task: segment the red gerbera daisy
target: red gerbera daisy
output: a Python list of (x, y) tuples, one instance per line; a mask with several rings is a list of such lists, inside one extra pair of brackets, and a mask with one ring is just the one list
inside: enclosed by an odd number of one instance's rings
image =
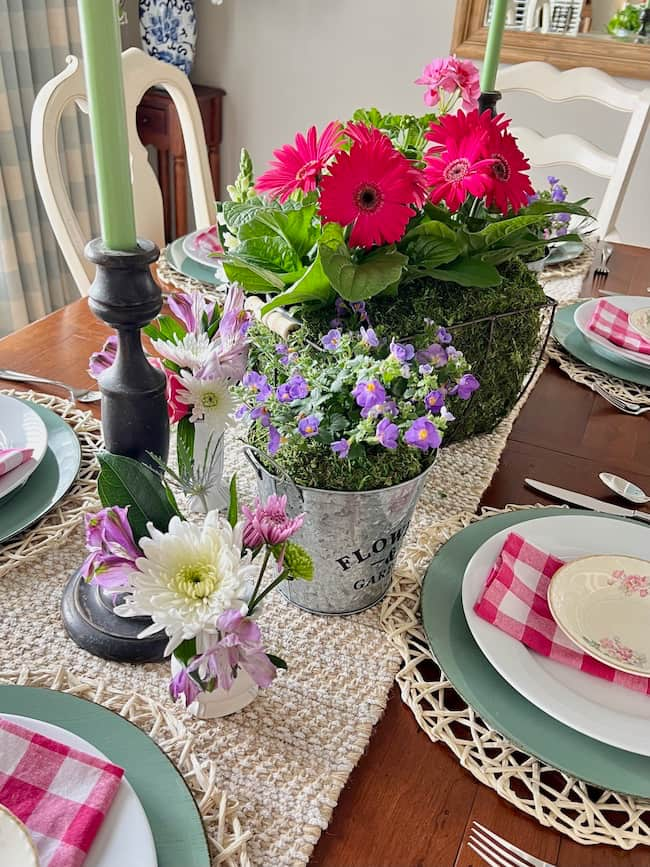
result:
[(405, 157), (394, 148), (388, 137), (378, 131), (366, 127), (367, 133), (354, 126), (353, 135), (354, 142), (349, 153), (340, 152), (321, 184), (320, 212), (324, 222), (336, 222), (344, 226), (352, 225), (350, 245), (365, 248), (398, 241), (403, 235), (407, 224), (414, 214), (412, 207), (423, 201), (424, 187), (422, 175)]
[(275, 160), (271, 161), (269, 169), (258, 178), (255, 184), (256, 191), (269, 194), (284, 203), (293, 192), (300, 190), (305, 193), (312, 192), (320, 182), (323, 170), (332, 157), (341, 150), (343, 127), (337, 120), (328, 124), (319, 137), (315, 126), (310, 127), (306, 135), (297, 133), (294, 145), (287, 144), (273, 153)]
[(459, 140), (448, 139), (444, 147), (430, 150), (425, 154), (425, 177), (431, 189), (430, 198), (434, 205), (444, 200), (451, 212), (457, 212), (469, 194), (479, 197), (484, 195), (492, 183), (491, 169), (493, 161), (484, 157), (484, 137), (481, 131), (467, 135)]
[(505, 216), (511, 207), (516, 213), (528, 203), (529, 197), (535, 193), (527, 172), (530, 168), (530, 164), (519, 148), (515, 139), (510, 133), (497, 131), (488, 137), (487, 146), (487, 153), (494, 161), (490, 171), (493, 181), (487, 192), (486, 201), (488, 207), (495, 205)]

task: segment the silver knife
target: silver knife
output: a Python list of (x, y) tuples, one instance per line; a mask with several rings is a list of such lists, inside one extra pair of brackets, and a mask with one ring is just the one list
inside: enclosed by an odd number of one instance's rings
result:
[(644, 512), (623, 507), (586, 495), (527, 478), (523, 481), (529, 487), (545, 494), (552, 498), (583, 508), (623, 517), (631, 518), (650, 523), (650, 514)]

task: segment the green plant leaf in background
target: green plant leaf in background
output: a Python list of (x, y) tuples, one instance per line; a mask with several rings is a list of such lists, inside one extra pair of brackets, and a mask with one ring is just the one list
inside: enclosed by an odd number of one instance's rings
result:
[(181, 476), (189, 476), (191, 472), (193, 460), (195, 435), (195, 428), (188, 415), (178, 421), (177, 430), (177, 454), (178, 466)]
[(108, 452), (100, 452), (98, 456), (100, 471), (98, 479), (98, 494), (104, 507), (117, 506), (128, 507), (128, 519), (136, 541), (148, 535), (146, 525), (150, 520), (160, 532), (166, 532), (171, 518), (179, 512), (169, 498), (160, 476), (143, 463), (121, 455), (114, 455)]
[(250, 263), (240, 258), (235, 253), (230, 253), (223, 261), (224, 270), (229, 281), (239, 283), (249, 293), (257, 294), (274, 293), (284, 289), (286, 285), (279, 275), (265, 268)]
[(457, 232), (442, 222), (432, 220), (423, 222), (409, 231), (399, 243), (398, 248), (401, 252), (407, 255), (409, 260), (409, 268), (427, 270), (451, 262), (460, 256), (464, 251), (462, 243)]
[(328, 278), (324, 272), (319, 251), (315, 260), (298, 280), (288, 289), (277, 295), (263, 307), (261, 313), (265, 315), (277, 307), (308, 302), (319, 302), (326, 303), (333, 300), (336, 294)]
[(145, 327), (141, 330), (152, 339), (160, 339), (172, 341), (178, 340), (182, 340), (185, 335), (184, 327), (172, 317), (167, 315), (160, 315)]
[(234, 528), (237, 523), (239, 515), (238, 497), (237, 488), (237, 477), (235, 472), (231, 479), (229, 487), (229, 497), (228, 520), (229, 524)]
[(355, 262), (344, 239), (342, 226), (332, 223), (324, 227), (319, 245), (319, 250), (323, 271), (338, 294), (347, 301), (361, 301), (377, 295), (398, 281), (407, 262), (407, 257), (397, 251), (393, 245), (382, 247), (371, 252), (360, 262)]
[(300, 258), (294, 250), (281, 236), (258, 236), (244, 239), (237, 247), (235, 253), (236, 257), (250, 265), (260, 267), (272, 272), (282, 274), (296, 271), (302, 268), (302, 263)]
[(545, 224), (546, 220), (545, 215), (529, 215), (519, 216), (493, 223), (487, 226), (475, 235), (484, 242), (486, 247), (490, 247), (503, 244), (512, 236), (522, 232), (529, 231), (537, 226), (541, 228)]
[(429, 276), (445, 281), (454, 282), (465, 287), (487, 288), (499, 285), (502, 281), (501, 275), (494, 266), (483, 261), (479, 258), (464, 257), (459, 259), (447, 266), (442, 266), (429, 272)]

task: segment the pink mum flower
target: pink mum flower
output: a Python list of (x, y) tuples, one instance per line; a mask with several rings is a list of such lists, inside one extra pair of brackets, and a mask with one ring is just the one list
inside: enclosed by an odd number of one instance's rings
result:
[(292, 519), (286, 514), (287, 496), (270, 495), (263, 506), (257, 498), (254, 511), (246, 506), (242, 506), (242, 511), (246, 518), (243, 534), (243, 542), (246, 547), (254, 549), (264, 544), (277, 545), (286, 541), (301, 528), (304, 520), (304, 514), (299, 515)]
[(324, 222), (335, 222), (345, 226), (352, 225), (349, 245), (367, 248), (377, 245), (393, 243), (401, 239), (408, 223), (415, 213), (413, 207), (422, 205), (424, 184), (421, 173), (411, 165), (408, 159), (394, 148), (388, 137), (378, 131), (357, 124), (347, 127), (354, 142), (349, 153), (340, 152), (321, 183), (320, 211)]
[(326, 125), (319, 138), (315, 126), (310, 127), (306, 135), (297, 133), (294, 145), (287, 144), (274, 152), (275, 160), (271, 161), (270, 168), (257, 179), (255, 186), (257, 192), (266, 193), (284, 203), (296, 190), (308, 193), (315, 189), (320, 182), (323, 171), (333, 156), (341, 150), (343, 126), (337, 120)]

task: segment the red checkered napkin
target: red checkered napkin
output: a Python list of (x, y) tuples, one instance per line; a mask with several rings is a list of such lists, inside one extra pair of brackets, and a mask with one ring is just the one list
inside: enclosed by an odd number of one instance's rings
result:
[(510, 533), (487, 579), (486, 584), (474, 608), (479, 616), (533, 650), (556, 661), (634, 690), (650, 694), (650, 679), (626, 673), (613, 668), (586, 654), (561, 631), (552, 616), (547, 601), (547, 592), (552, 577), (564, 563), (527, 542), (516, 533)]
[(604, 299), (600, 299), (596, 305), (588, 326), (588, 330), (592, 331), (615, 345), (630, 351), (650, 356), (650, 342), (644, 339), (642, 335), (630, 326), (628, 313)]
[(64, 745), (0, 717), (0, 802), (25, 824), (38, 850), (41, 867), (79, 867), (83, 862), (116, 794), (124, 772), (121, 768), (103, 760)]
[(0, 449), (0, 476), (5, 474), (18, 467), (27, 461), (31, 459), (34, 451), (30, 448), (19, 449), (13, 448), (8, 449)]

